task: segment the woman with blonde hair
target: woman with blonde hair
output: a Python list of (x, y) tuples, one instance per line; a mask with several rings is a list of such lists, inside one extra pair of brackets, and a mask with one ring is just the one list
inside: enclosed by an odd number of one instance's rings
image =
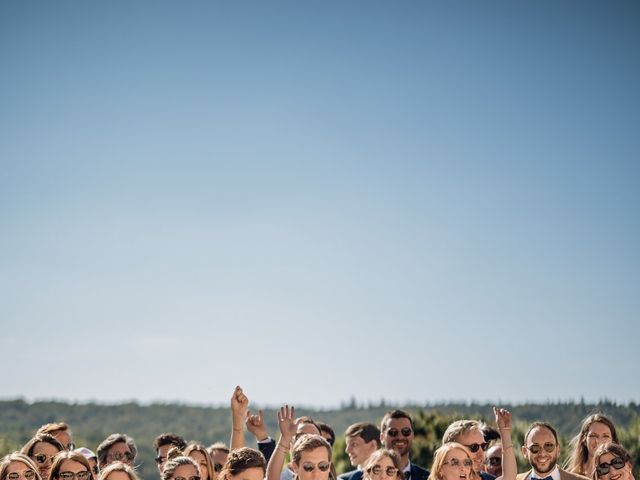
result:
[(566, 463), (566, 468), (569, 472), (589, 477), (593, 476), (595, 468), (594, 459), (594, 455), (596, 450), (600, 445), (611, 442), (618, 443), (618, 436), (613, 422), (603, 414), (598, 413), (586, 417), (582, 423), (579, 433), (572, 439), (569, 445), (572, 451)]
[(400, 467), (400, 457), (398, 453), (393, 450), (383, 448), (375, 451), (371, 454), (362, 467), (363, 473), (364, 480), (403, 480), (403, 476)]
[(40, 475), (36, 466), (29, 457), (22, 453), (15, 452), (4, 456), (0, 462), (0, 480), (42, 480)]
[(186, 446), (182, 454), (193, 459), (199, 467), (201, 480), (217, 480), (217, 473), (214, 468), (212, 460), (204, 445), (197, 443), (191, 443)]
[(108, 465), (105, 469), (100, 472), (99, 480), (140, 480), (134, 469), (129, 465), (119, 461), (117, 461)]
[(594, 472), (592, 476), (593, 480), (634, 480), (632, 472), (633, 462), (629, 453), (619, 444), (610, 442), (599, 446), (594, 453)]

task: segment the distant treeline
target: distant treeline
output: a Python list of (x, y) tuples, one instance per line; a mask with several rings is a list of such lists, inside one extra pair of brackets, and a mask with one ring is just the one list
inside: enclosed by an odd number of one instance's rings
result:
[[(135, 439), (139, 452), (136, 462), (143, 479), (150, 480), (158, 477), (154, 461), (153, 439), (162, 432), (175, 432), (190, 440), (195, 440), (208, 445), (217, 441), (229, 442), (231, 425), (229, 409), (220, 407), (200, 407), (170, 404), (140, 405), (136, 403), (109, 405), (90, 403), (38, 402), (30, 403), (20, 400), (0, 401), (0, 455), (17, 449), (28, 440), (39, 426), (56, 421), (64, 421), (70, 425), (77, 445), (94, 449), (108, 435), (115, 432), (126, 433)], [(308, 415), (332, 426), (338, 438), (334, 451), (334, 461), (339, 472), (352, 469), (344, 452), (344, 430), (354, 422), (366, 421), (378, 424), (385, 412), (392, 408), (403, 408), (415, 416), (415, 439), (412, 460), (429, 468), (433, 452), (439, 445), (444, 430), (451, 421), (462, 418), (482, 419), (492, 424), (492, 404), (464, 403), (394, 406), (384, 404), (364, 406), (352, 402), (334, 410), (297, 409), (297, 415)], [(640, 406), (634, 403), (624, 405), (606, 401), (595, 404), (564, 402), (542, 404), (500, 405), (512, 410), (514, 418), (514, 442), (521, 445), (526, 426), (534, 420), (546, 420), (558, 428), (563, 446), (576, 434), (584, 417), (595, 412), (602, 412), (612, 418), (620, 432), (623, 445), (630, 450), (637, 462), (640, 451)], [(274, 439), (278, 436), (275, 409), (266, 408), (264, 413), (269, 433)], [(247, 446), (255, 446), (255, 440), (248, 435), (246, 439)], [(637, 479), (640, 471), (636, 462), (635, 474)], [(524, 468), (523, 458), (518, 457), (519, 464)], [(564, 447), (563, 458), (569, 452)]]

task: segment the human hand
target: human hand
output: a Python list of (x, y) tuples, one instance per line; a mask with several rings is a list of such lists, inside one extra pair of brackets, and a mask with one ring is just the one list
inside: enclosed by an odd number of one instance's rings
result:
[(263, 410), (258, 410), (258, 415), (252, 415), (251, 411), (247, 411), (245, 424), (247, 428), (247, 430), (253, 434), (257, 441), (265, 440), (268, 436), (265, 424), (264, 425)]
[(494, 406), (493, 409), (495, 417), (496, 424), (498, 425), (499, 430), (510, 430), (512, 426), (512, 416), (511, 412), (503, 408), (499, 408)]
[(296, 433), (300, 420), (294, 420), (295, 417), (294, 412), (294, 407), (292, 406), (284, 405), (277, 413), (277, 418), (282, 440), (288, 445)]
[(231, 408), (233, 417), (242, 421), (246, 414), (249, 402), (248, 397), (244, 393), (240, 386), (236, 386), (230, 401)]

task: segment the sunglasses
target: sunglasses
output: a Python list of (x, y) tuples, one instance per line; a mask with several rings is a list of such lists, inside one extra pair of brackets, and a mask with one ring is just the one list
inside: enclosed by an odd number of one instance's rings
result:
[(399, 470), (395, 467), (391, 466), (386, 467), (386, 469), (384, 469), (380, 466), (379, 465), (375, 465), (367, 470), (374, 475), (379, 475), (383, 473), (384, 472), (387, 477), (392, 477), (396, 476)]
[(130, 452), (126, 452), (122, 453), (120, 452), (116, 452), (114, 453), (108, 453), (107, 458), (111, 461), (123, 461), (121, 460), (131, 461), (134, 459), (134, 455)]
[(447, 462), (444, 462), (445, 465), (449, 465), (453, 467), (459, 467), (461, 464), (465, 467), (472, 467), (474, 462), (470, 459), (468, 458), (464, 459), (461, 463), (458, 459), (454, 458)]
[(399, 430), (396, 428), (390, 428), (387, 432), (387, 434), (391, 437), (397, 437), (400, 432), (404, 437), (408, 437), (412, 435), (413, 431), (410, 427), (406, 427)]
[(487, 464), (491, 466), (500, 466), (501, 464), (501, 457), (491, 457), (487, 459)]
[[(22, 477), (27, 480), (32, 480), (34, 479), (36, 475), (34, 471), (32, 470), (26, 470), (22, 473)], [(7, 475), (6, 479), (11, 480), (18, 480), (21, 478), (21, 474), (16, 472), (12, 472), (8, 474)]]
[(625, 460), (620, 457), (614, 457), (610, 463), (601, 463), (596, 466), (596, 471), (599, 476), (609, 473), (611, 466), (618, 470), (622, 469), (625, 465)]
[(42, 464), (43, 464), (48, 460), (53, 463), (54, 456), (48, 456), (45, 454), (37, 454), (33, 456), (33, 457), (37, 463)]
[(318, 464), (314, 464), (310, 462), (304, 462), (302, 465), (303, 470), (306, 472), (313, 472), (317, 466), (319, 471), (324, 472), (328, 471), (330, 467), (330, 462), (326, 462), (322, 461), (324, 462), (319, 462)]
[(61, 472), (56, 477), (63, 480), (73, 480), (77, 477), (77, 480), (87, 480), (91, 477), (91, 473), (85, 470), (77, 473), (69, 471)]
[(476, 453), (480, 449), (482, 449), (482, 451), (486, 451), (489, 447), (489, 442), (485, 442), (480, 444), (476, 443), (465, 445), (472, 453)]
[(214, 471), (216, 472), (220, 472), (222, 470), (223, 466), (221, 463), (214, 463)]
[(184, 477), (173, 477), (173, 480), (200, 480), (201, 477), (197, 475), (196, 476)]
[(526, 447), (532, 454), (536, 454), (540, 452), (543, 448), (547, 453), (551, 453), (556, 449), (556, 445), (552, 443), (548, 442), (541, 447), (540, 445), (535, 444), (528, 447)]

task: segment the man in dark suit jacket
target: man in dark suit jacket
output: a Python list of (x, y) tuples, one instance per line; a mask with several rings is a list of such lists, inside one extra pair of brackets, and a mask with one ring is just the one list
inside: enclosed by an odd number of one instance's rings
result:
[(527, 459), (532, 468), (527, 472), (518, 475), (516, 480), (589, 480), (585, 477), (570, 473), (560, 468), (556, 463), (560, 453), (560, 447), (556, 430), (549, 424), (545, 422), (534, 422), (529, 428), (525, 435), (524, 442), (522, 449), (523, 456)]
[(405, 480), (427, 480), (430, 471), (410, 462), (409, 455), (414, 436), (412, 419), (406, 412), (399, 410), (394, 410), (386, 413), (381, 423), (381, 441), (384, 447), (396, 451), (401, 457), (401, 468), (403, 472)]
[(346, 446), (345, 451), (349, 457), (351, 463), (357, 469), (342, 474), (337, 478), (340, 480), (361, 480), (363, 474), (362, 467), (373, 452), (380, 448), (380, 430), (374, 425), (369, 423), (359, 422), (348, 427), (345, 433)]

